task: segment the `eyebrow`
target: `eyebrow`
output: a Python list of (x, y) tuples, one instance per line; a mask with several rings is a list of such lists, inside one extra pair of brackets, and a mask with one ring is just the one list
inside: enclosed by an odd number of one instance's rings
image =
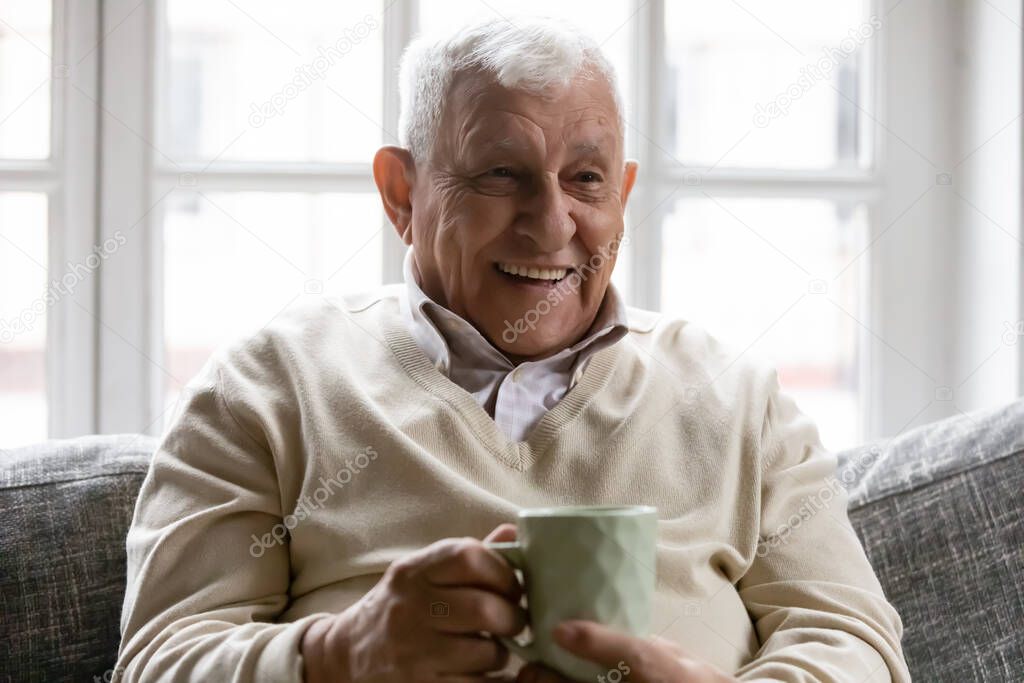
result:
[(577, 160), (589, 163), (593, 163), (606, 170), (612, 165), (614, 156), (602, 146), (596, 142), (590, 141), (585, 141), (575, 144), (572, 149)]
[(597, 155), (601, 155), (603, 151), (599, 144), (591, 142), (582, 142), (574, 146), (574, 151), (580, 154)]
[(514, 138), (508, 137), (488, 142), (485, 146), (486, 149), (527, 149), (529, 146), (516, 141)]

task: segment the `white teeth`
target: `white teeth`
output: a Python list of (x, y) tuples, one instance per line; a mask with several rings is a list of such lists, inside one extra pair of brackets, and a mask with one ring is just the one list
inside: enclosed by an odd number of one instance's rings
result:
[(568, 271), (564, 268), (542, 268), (522, 266), (513, 264), (508, 264), (499, 262), (498, 265), (499, 270), (510, 274), (542, 280), (560, 280), (565, 277)]

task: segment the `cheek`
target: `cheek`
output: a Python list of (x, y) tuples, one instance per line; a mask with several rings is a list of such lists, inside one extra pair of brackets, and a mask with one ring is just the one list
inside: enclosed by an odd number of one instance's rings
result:
[(477, 196), (470, 196), (459, 203), (451, 205), (444, 213), (441, 220), (439, 239), (458, 249), (464, 259), (471, 259), (479, 252), (503, 236), (508, 227), (512, 224), (515, 214), (514, 202), (500, 198)]
[(482, 241), (488, 241), (501, 234), (511, 225), (517, 213), (518, 202), (515, 198), (475, 195), (466, 202), (466, 209), (472, 223), (473, 232)]
[(578, 234), (594, 266), (600, 266), (602, 273), (606, 268), (609, 272), (622, 245), (624, 224), (622, 215), (616, 212), (600, 211), (590, 207), (586, 207), (586, 211), (579, 214), (577, 225)]
[(489, 273), (490, 257), (483, 259), (482, 254), (488, 253), (490, 246), (501, 238), (515, 215), (514, 202), (503, 198), (489, 197), (462, 192), (453, 192), (441, 202), (434, 223), (436, 231), (431, 240), (439, 269), (439, 276), (444, 282), (451, 307), (461, 314), (464, 306), (474, 307), (472, 302), (486, 296), (488, 286), (485, 281)]

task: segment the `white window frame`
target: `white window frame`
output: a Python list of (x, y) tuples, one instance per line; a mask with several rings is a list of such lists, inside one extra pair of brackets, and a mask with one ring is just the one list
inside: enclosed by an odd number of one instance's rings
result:
[[(48, 84), (51, 99), (50, 156), (43, 160), (0, 160), (0, 190), (43, 192), (47, 198), (47, 282), (60, 278), (68, 262), (80, 263), (96, 243), (95, 186), (93, 180), (96, 167), (96, 113), (88, 97), (96, 95), (100, 37), (98, 0), (57, 0), (52, 3), (51, 43), (48, 47), (52, 73)], [(48, 436), (56, 438), (96, 432), (95, 320), (96, 274), (79, 281), (71, 294), (63, 296), (46, 310), (46, 396)]]
[[(69, 30), (60, 32), (64, 54), (76, 54), (75, 45), (99, 43), (99, 48), (59, 86), (54, 99), (54, 126), (64, 132), (62, 147), (55, 132), (54, 162), (0, 166), (1, 187), (44, 189), (51, 196), (50, 267), (58, 273), (67, 254), (81, 254), (120, 230), (133, 235), (115, 257), (102, 263), (98, 283), (89, 282), (74, 297), (91, 315), (65, 302), (50, 311), (50, 334), (54, 342), (49, 358), (51, 434), (57, 436), (93, 432), (158, 432), (163, 418), (162, 240), (156, 232), (161, 201), (181, 184), (215, 190), (373, 191), (370, 164), (302, 164), (248, 163), (170, 164), (153, 145), (159, 111), (153, 77), (163, 68), (159, 19), (165, 15), (164, 1), (110, 0), (57, 0), (54, 13)], [(641, 162), (641, 179), (630, 201), (631, 217), (645, 217), (645, 229), (634, 233), (631, 251), (631, 303), (655, 309), (659, 304), (661, 223), (671, 203), (661, 201), (675, 189), (674, 198), (709, 194), (758, 197), (792, 196), (861, 201), (868, 206), (870, 244), (884, 235), (886, 221), (900, 214), (907, 202), (909, 166), (887, 132), (931, 121), (930, 142), (941, 149), (946, 131), (933, 109), (948, 103), (911, 78), (892, 78), (887, 65), (926, 57), (938, 65), (950, 62), (950, 19), (930, 16), (928, 3), (906, 3), (899, 11), (918, 16), (886, 27), (871, 40), (873, 118), (860, 130), (871, 133), (872, 165), (862, 172), (741, 171), (721, 168), (700, 175), (700, 185), (685, 182), (691, 170), (663, 164), (664, 152), (655, 146), (668, 126), (656, 104), (662, 101), (665, 0), (631, 0), (633, 42), (646, 50), (633, 49), (632, 88), (626, 95), (638, 127), (650, 132), (645, 137), (627, 132), (627, 154)], [(907, 426), (902, 408), (934, 393), (934, 378), (908, 375), (887, 339), (899, 339), (898, 355), (914, 358), (938, 375), (949, 370), (949, 360), (940, 349), (953, 342), (953, 326), (933, 325), (923, 340), (908, 336), (901, 327), (909, 314), (939, 322), (950, 291), (940, 289), (913, 299), (879, 295), (920, 281), (941, 281), (943, 253), (925, 254), (897, 245), (878, 258), (872, 248), (857, 263), (865, 289), (857, 316), (860, 323), (862, 437), (894, 434)], [(393, 83), (401, 50), (418, 27), (417, 0), (394, 0), (383, 27), (384, 129), (397, 131), (398, 99)], [(400, 281), (404, 246), (385, 223), (382, 259), (384, 282)], [(100, 118), (79, 99), (67, 95), (69, 87), (95, 93), (102, 82)], [(900, 0), (875, 0), (872, 10), (881, 17)], [(944, 406), (929, 406), (917, 416), (940, 417)], [(938, 224), (944, 220), (941, 202), (928, 209)], [(91, 169), (99, 169), (98, 189), (89, 185)], [(98, 129), (101, 164), (95, 153)]]

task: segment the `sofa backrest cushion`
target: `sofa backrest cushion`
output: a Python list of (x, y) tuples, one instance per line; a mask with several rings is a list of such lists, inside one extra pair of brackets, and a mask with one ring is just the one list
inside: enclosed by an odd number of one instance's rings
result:
[(1024, 400), (995, 410), (965, 414), (839, 454), (839, 478), (851, 492), (850, 517), (887, 596), (901, 615), (904, 626), (903, 649), (915, 681), (1019, 681), (1024, 673), (1024, 454)]
[[(915, 680), (1010, 681), (1024, 671), (1024, 492), (1024, 400), (1000, 409), (956, 417), (839, 454), (838, 477), (851, 492), (850, 518), (890, 600), (904, 620), (904, 651)], [(0, 508), (5, 514), (0, 549), (0, 669), (14, 681), (110, 680), (119, 642), (119, 620), (125, 584), (125, 536), (156, 439), (137, 435), (114, 435), (49, 442), (0, 453)]]
[(126, 564), (125, 540), (137, 495), (157, 440), (136, 434), (49, 441), (28, 447), (0, 452), (0, 508), (4, 515), (0, 546), (0, 671), (14, 681), (110, 680), (119, 644), (119, 621), (124, 592)]

